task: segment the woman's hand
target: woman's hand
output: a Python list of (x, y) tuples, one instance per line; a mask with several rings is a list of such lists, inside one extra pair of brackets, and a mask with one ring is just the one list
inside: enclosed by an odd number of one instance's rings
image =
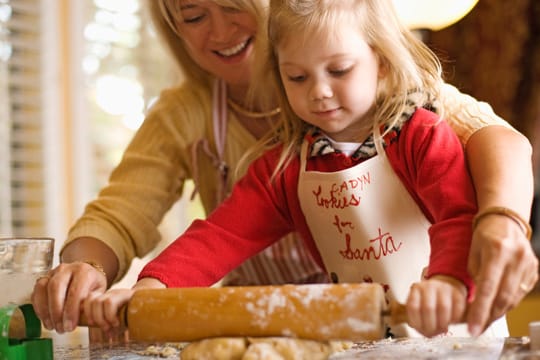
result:
[(476, 284), (476, 290), (474, 298), (470, 306), (467, 320), (469, 331), (472, 336), (478, 336), (495, 320), (517, 305), (529, 291), (533, 289), (538, 279), (539, 263), (534, 253), (530, 240), (526, 238), (522, 228), (511, 218), (499, 215), (490, 215), (485, 217), (477, 224), (473, 235), (469, 258), (469, 271)]
[(83, 306), (88, 325), (92, 327), (99, 327), (102, 332), (113, 338), (119, 333), (125, 330), (125, 324), (121, 324), (118, 315), (120, 310), (131, 298), (137, 290), (145, 288), (165, 288), (164, 284), (157, 280), (152, 278), (143, 278), (137, 282), (132, 289), (112, 289), (104, 293), (100, 292), (91, 293), (84, 301)]
[[(535, 256), (531, 244), (515, 221), (505, 216), (490, 215), (483, 218), (478, 223), (473, 234), (469, 258), (469, 271), (476, 284), (476, 291), (474, 299), (470, 305), (467, 320), (470, 335), (478, 336), (496, 319), (503, 315), (520, 301), (534, 286), (538, 278), (538, 260)], [(527, 138), (517, 132), (502, 126), (486, 126), (473, 134), (466, 145), (466, 150), (469, 167), (475, 186), (477, 196), (479, 212), (494, 206), (502, 206), (515, 210), (525, 220), (529, 219), (534, 191), (534, 181), (532, 163), (532, 147)]]
[(107, 287), (107, 280), (105, 274), (93, 266), (83, 262), (74, 262), (61, 264), (49, 272), (47, 276), (39, 278), (35, 283), (33, 292), (31, 298), (33, 306), (37, 315), (43, 323), (45, 328), (49, 330), (55, 330), (59, 333), (69, 332), (75, 329), (79, 321), (82, 301), (92, 293), (103, 293)]
[(406, 304), (408, 320), (409, 325), (425, 336), (430, 337), (447, 332), (450, 324), (458, 323), (462, 321), (466, 310), (467, 300), (467, 291), (465, 286), (459, 281), (453, 278), (446, 276), (433, 276), (431, 278), (412, 285), (409, 294)]

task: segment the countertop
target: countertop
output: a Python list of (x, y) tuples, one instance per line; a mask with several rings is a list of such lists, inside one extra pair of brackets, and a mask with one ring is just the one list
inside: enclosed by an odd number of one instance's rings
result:
[[(331, 356), (329, 360), (378, 359), (483, 359), (519, 359), (540, 360), (540, 351), (534, 352), (528, 350), (528, 337), (514, 338), (480, 338), (476, 339), (468, 338), (447, 338), (419, 339), (387, 339), (374, 342), (357, 343), (350, 349)], [(147, 349), (150, 344), (133, 343), (125, 344), (89, 345), (86, 329), (78, 330), (72, 333), (61, 335), (53, 333), (43, 335), (53, 337), (54, 351), (54, 359), (71, 360), (89, 359), (94, 360), (136, 360), (163, 359), (156, 355), (143, 355), (142, 352)], [(175, 344), (152, 344), (158, 347), (171, 346), (175, 348)], [(178, 355), (169, 358), (178, 360)]]

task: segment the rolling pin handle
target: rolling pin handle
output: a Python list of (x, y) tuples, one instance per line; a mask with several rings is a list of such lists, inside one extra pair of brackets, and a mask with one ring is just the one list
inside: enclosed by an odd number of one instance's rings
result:
[(124, 329), (128, 329), (128, 319), (127, 314), (128, 304), (124, 304), (119, 311), (119, 315), (120, 327)]
[(403, 323), (407, 323), (408, 321), (407, 310), (405, 305), (397, 302), (392, 302), (391, 305), (392, 312), (391, 321), (395, 324)]
[(405, 305), (395, 301), (391, 301), (388, 309), (382, 312), (382, 317), (389, 317), (389, 324), (394, 325), (408, 322), (407, 310)]

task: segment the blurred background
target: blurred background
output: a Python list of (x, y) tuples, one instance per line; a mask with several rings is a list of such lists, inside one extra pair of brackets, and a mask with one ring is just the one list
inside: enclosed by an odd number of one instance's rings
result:
[[(81, 213), (84, 206), (106, 182), (110, 172), (160, 90), (177, 82), (181, 79), (153, 32), (142, 0), (0, 0), (0, 235), (45, 236), (55, 237), (58, 251), (70, 225)], [(540, 0), (499, 1), (495, 0), (467, 1), (448, 0), (408, 1), (394, 0), (404, 14), (434, 20), (439, 13), (448, 15), (451, 11), (443, 6), (459, 4), (465, 10), (454, 19), (428, 23), (410, 19), (426, 43), (442, 58), (448, 82), (480, 100), (488, 102), (496, 112), (529, 138), (534, 148), (535, 173), (539, 174), (540, 130)], [(204, 216), (198, 203), (186, 201), (176, 204), (162, 224), (164, 244), (173, 239), (193, 218)], [(540, 295), (536, 291), (512, 315), (513, 335), (522, 335), (523, 313), (535, 313), (540, 317)], [(533, 209), (532, 225), (537, 229), (539, 216)], [(532, 242), (540, 254), (540, 237), (535, 236)], [(135, 273), (145, 260), (134, 263)]]

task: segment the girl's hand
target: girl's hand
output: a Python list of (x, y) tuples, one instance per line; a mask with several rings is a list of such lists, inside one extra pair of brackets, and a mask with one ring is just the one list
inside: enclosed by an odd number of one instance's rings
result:
[(467, 302), (467, 291), (465, 286), (459, 281), (451, 277), (439, 275), (412, 285), (406, 303), (408, 319), (409, 325), (425, 336), (430, 337), (447, 332), (450, 324), (457, 323), (462, 321), (466, 310)]
[(157, 280), (152, 278), (143, 278), (131, 289), (112, 289), (104, 293), (95, 292), (90, 294), (84, 301), (83, 308), (89, 326), (99, 327), (102, 331), (110, 337), (114, 337), (120, 332), (125, 330), (124, 324), (121, 324), (118, 315), (121, 308), (130, 301), (133, 295), (138, 289), (147, 288), (165, 288), (164, 284)]
[(104, 293), (91, 293), (84, 301), (83, 307), (84, 309), (84, 313), (87, 319), (88, 326), (101, 328), (103, 332), (112, 336), (114, 332), (117, 332), (123, 330), (118, 315), (119, 311), (131, 298), (136, 290), (132, 289), (112, 289)]

